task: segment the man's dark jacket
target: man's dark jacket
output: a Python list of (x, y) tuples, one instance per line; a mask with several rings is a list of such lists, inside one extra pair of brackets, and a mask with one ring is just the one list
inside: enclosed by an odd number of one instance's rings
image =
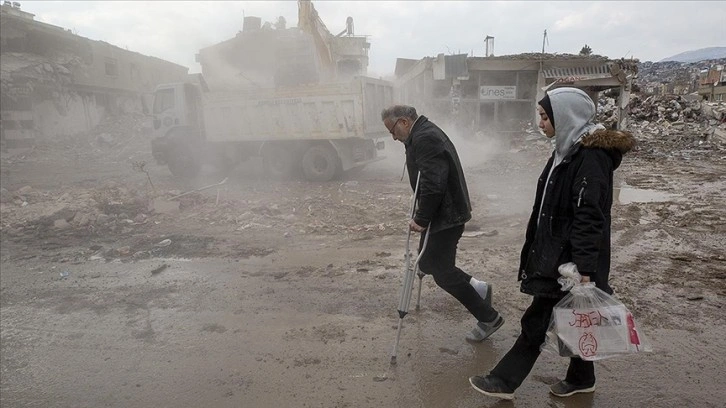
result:
[(467, 187), (462, 168), (455, 147), (444, 132), (424, 116), (420, 116), (411, 129), (410, 135), (405, 142), (407, 170), (412, 188), (415, 190), (418, 173), (421, 172), (418, 195), (418, 207), (414, 216), (414, 222), (423, 227), (429, 227), (432, 234), (436, 232), (464, 224), (471, 219), (471, 206)]
[(629, 133), (610, 130), (598, 130), (586, 136), (571, 149), (551, 174), (542, 206), (544, 186), (554, 160), (554, 152), (539, 178), (533, 210), (528, 225), (524, 245), (522, 249), (518, 278), (521, 282), (521, 291), (535, 296), (560, 297), (564, 295), (557, 281), (559, 277), (558, 266), (568, 262), (575, 262), (581, 275), (587, 275), (603, 291), (613, 294), (608, 282), (610, 268), (611, 212), (613, 185), (613, 171), (619, 167), (623, 155), (634, 147), (636, 141)]

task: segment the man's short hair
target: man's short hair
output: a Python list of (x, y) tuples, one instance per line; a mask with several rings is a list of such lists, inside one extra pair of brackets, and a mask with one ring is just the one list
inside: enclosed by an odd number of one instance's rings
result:
[(395, 121), (403, 117), (410, 119), (411, 121), (416, 120), (418, 116), (415, 108), (411, 106), (405, 105), (394, 105), (384, 109), (381, 113), (381, 120), (384, 121), (388, 119)]

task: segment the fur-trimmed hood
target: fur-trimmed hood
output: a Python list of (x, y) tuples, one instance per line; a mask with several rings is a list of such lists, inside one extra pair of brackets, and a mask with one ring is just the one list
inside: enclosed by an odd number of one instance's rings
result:
[(625, 154), (634, 148), (636, 144), (636, 140), (631, 133), (623, 131), (603, 129), (600, 129), (582, 137), (581, 142), (582, 146), (588, 148), (600, 148), (608, 150), (618, 150), (621, 154)]
[(598, 129), (591, 133), (583, 136), (579, 142), (582, 148), (601, 149), (605, 150), (612, 160), (615, 170), (621, 164), (623, 155), (633, 149), (636, 144), (636, 140), (631, 133), (623, 131), (603, 129)]

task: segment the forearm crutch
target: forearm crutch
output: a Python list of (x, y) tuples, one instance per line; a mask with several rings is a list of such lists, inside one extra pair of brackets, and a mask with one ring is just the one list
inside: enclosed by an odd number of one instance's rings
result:
[[(418, 270), (418, 264), (426, 248), (429, 236), (429, 229), (427, 228), (422, 247), (413, 265), (411, 265), (410, 240), (411, 236), (410, 227), (407, 234), (407, 239), (405, 257), (405, 270), (402, 284), (401, 293), (398, 309), (399, 320), (396, 338), (391, 358), (391, 364), (396, 364), (397, 351), (402, 327), (402, 320), (408, 312), (413, 288), (414, 279)], [(420, 172), (419, 172), (412, 200), (411, 209), (411, 220), (415, 214), (416, 200), (420, 179)], [(419, 288), (419, 299), (420, 297), (420, 286)], [(422, 282), (422, 275), (419, 282)]]

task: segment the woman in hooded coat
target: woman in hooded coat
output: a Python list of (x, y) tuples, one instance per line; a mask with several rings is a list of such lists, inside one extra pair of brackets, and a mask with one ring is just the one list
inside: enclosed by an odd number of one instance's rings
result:
[[(623, 155), (634, 147), (635, 139), (627, 132), (609, 130), (593, 122), (596, 111), (593, 101), (585, 92), (576, 88), (559, 88), (547, 92), (538, 107), (540, 118), (539, 126), (548, 138), (555, 137), (555, 148), (538, 181), (533, 209), (528, 225), (524, 244), (521, 253), (518, 277), (521, 291), (533, 296), (532, 302), (521, 319), (521, 333), (512, 348), (486, 376), (474, 376), (469, 379), (472, 386), (483, 394), (504, 399), (512, 399), (515, 391), (529, 374), (539, 355), (555, 304), (567, 293), (560, 290), (558, 266), (571, 262), (575, 264), (584, 282), (591, 281), (607, 293), (613, 294), (608, 282), (610, 263), (610, 235), (613, 182), (613, 173), (620, 165)], [(595, 391), (594, 364), (590, 361), (572, 357), (565, 379), (549, 387), (552, 394), (563, 397), (578, 393)]]

